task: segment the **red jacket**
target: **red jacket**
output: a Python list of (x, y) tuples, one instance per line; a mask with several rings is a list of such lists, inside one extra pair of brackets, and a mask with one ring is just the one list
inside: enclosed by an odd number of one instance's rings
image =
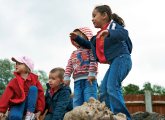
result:
[[(16, 77), (9, 82), (3, 94), (0, 99), (0, 112), (1, 112), (5, 113), (10, 106), (13, 105), (20, 103), (24, 101), (26, 97), (24, 90), (24, 80), (16, 73), (14, 73)], [(36, 111), (40, 111), (43, 112), (45, 106), (44, 91), (38, 79), (38, 76), (32, 73), (30, 73), (28, 77), (31, 78), (31, 79), (29, 87), (30, 87), (30, 85), (33, 85), (37, 87), (38, 89), (38, 97), (36, 107)]]

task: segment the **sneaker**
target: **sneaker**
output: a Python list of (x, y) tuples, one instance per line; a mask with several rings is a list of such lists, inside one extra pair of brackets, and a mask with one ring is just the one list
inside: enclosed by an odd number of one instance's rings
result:
[(31, 112), (27, 112), (25, 118), (25, 120), (35, 120), (35, 114)]

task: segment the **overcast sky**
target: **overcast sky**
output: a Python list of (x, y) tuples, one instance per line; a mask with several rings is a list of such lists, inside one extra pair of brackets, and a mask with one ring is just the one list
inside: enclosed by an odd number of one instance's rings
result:
[[(70, 42), (69, 33), (78, 27), (88, 26), (92, 29), (95, 34), (98, 30), (94, 28), (91, 21), (92, 17), (92, 10), (96, 5), (105, 4), (109, 5), (114, 13), (116, 13), (123, 18), (126, 24), (126, 28), (129, 32), (130, 37), (133, 43), (133, 49), (132, 56), (133, 66), (131, 72), (123, 82), (124, 86), (132, 83), (141, 86), (146, 82), (150, 82), (154, 84), (165, 86), (165, 53), (164, 55), (165, 47), (165, 16), (163, 11), (165, 11), (164, 2), (163, 0), (29, 0), (25, 1), (19, 0), (0, 0), (0, 59), (8, 58), (9, 59), (13, 56), (20, 56), (25, 55), (30, 57), (35, 63), (35, 68), (36, 70), (40, 69), (45, 71), (48, 73), (52, 68), (57, 67), (61, 67), (65, 68), (66, 65), (71, 53), (75, 49)], [(99, 85), (109, 65), (103, 65), (99, 64), (99, 68), (98, 81)]]

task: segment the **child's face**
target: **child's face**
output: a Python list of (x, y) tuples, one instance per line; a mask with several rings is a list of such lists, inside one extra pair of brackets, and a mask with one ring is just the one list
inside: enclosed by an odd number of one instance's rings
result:
[(104, 24), (103, 22), (104, 22), (107, 16), (104, 16), (107, 14), (103, 15), (95, 9), (94, 8), (92, 15), (92, 21), (95, 28), (102, 28)]
[(28, 70), (27, 66), (23, 63), (16, 62), (15, 68), (15, 72), (16, 72), (20, 74), (29, 72), (28, 71)]
[(50, 87), (55, 89), (56, 88), (62, 83), (62, 81), (59, 77), (59, 71), (53, 73), (49, 73), (49, 83)]

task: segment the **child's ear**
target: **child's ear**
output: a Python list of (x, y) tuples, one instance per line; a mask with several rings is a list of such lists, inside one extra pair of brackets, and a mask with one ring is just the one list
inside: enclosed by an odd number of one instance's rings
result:
[(102, 15), (105, 20), (108, 16), (108, 15), (105, 11)]

